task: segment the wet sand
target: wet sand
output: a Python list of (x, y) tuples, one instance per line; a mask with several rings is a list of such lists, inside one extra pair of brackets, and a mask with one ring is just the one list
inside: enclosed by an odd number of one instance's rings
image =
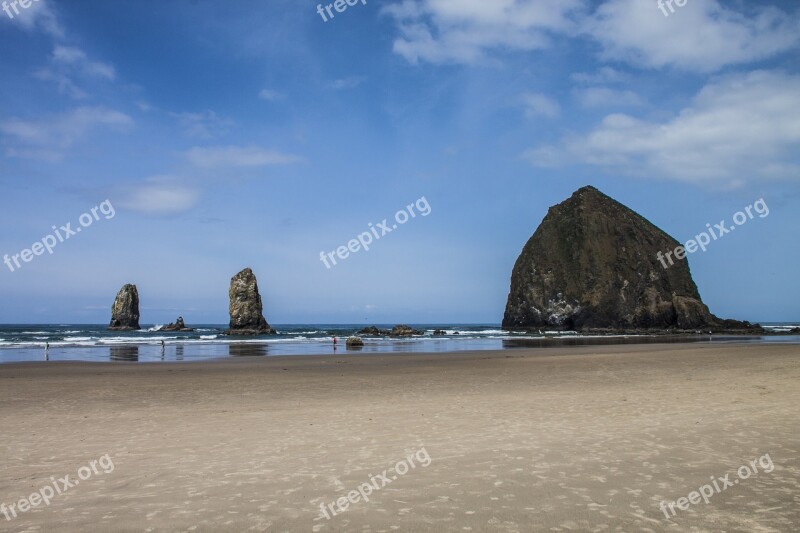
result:
[[(0, 365), (0, 501), (7, 506), (67, 475), (75, 481), (79, 468), (109, 454), (114, 471), (94, 473), (59, 496), (9, 520), (0, 513), (0, 531), (500, 531), (796, 531), (800, 524), (800, 345), (674, 345), (637, 346), (587, 346), (446, 354), (342, 355), (149, 364), (36, 363)], [(674, 501), (727, 474), (769, 453), (775, 470), (758, 473), (667, 520), (659, 507), (661, 500)], [(328, 520), (320, 513), (320, 505), (332, 503), (423, 447), (431, 459), (427, 467), (420, 464)]]

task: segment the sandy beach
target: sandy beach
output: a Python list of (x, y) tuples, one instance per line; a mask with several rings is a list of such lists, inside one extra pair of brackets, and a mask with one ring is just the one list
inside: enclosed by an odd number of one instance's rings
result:
[[(81, 483), (8, 520), (0, 513), (1, 531), (368, 531), (795, 531), (800, 523), (800, 350), (796, 345), (673, 345), (593, 346), (427, 355), (417, 354), (249, 358), (207, 362), (147, 364), (38, 363), (0, 365), (0, 410), (2, 414), (0, 500), (7, 507), (68, 475)], [(666, 519), (659, 503), (674, 502), (727, 473), (733, 485)], [(351, 496), (345, 512), (334, 503), (365, 484), (371, 484), (369, 501)], [(114, 468), (83, 468), (106, 455)], [(741, 480), (737, 470), (754, 462), (758, 471)], [(767, 454), (774, 466), (768, 473), (757, 460)], [(385, 469), (396, 478), (374, 480)]]

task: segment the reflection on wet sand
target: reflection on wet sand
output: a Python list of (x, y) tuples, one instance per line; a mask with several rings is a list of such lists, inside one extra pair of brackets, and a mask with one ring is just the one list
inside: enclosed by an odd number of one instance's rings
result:
[(110, 349), (110, 361), (127, 362), (138, 362), (139, 358), (139, 346), (112, 346)]
[(243, 344), (229, 344), (229, 355), (232, 357), (241, 357), (264, 356), (268, 356), (268, 349), (267, 345)]
[(574, 346), (612, 345), (635, 344), (663, 344), (684, 343), (727, 342), (731, 341), (744, 342), (757, 340), (757, 337), (739, 336), (710, 336), (662, 335), (664, 336), (588, 337), (590, 336), (529, 338), (517, 339), (503, 339), (502, 344), (504, 349), (519, 348)]

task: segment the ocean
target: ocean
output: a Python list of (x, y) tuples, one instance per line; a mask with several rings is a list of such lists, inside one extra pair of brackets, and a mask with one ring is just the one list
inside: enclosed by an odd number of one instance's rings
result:
[[(248, 356), (317, 355), (351, 353), (398, 353), (415, 352), (438, 353), (478, 350), (502, 350), (524, 347), (619, 343), (674, 342), (787, 342), (800, 343), (800, 336), (756, 337), (721, 336), (673, 337), (634, 335), (607, 336), (583, 335), (574, 332), (544, 331), (540, 334), (503, 331), (498, 324), (458, 324), (454, 325), (410, 324), (414, 328), (423, 331), (423, 335), (408, 338), (364, 337), (365, 347), (357, 350), (346, 350), (345, 339), (367, 326), (363, 324), (316, 324), (272, 325), (279, 333), (273, 336), (251, 337), (234, 337), (222, 335), (227, 325), (198, 325), (193, 332), (159, 332), (160, 325), (145, 326), (138, 332), (108, 331), (106, 325), (61, 325), (0, 325), (0, 363), (51, 361), (135, 362), (186, 361)], [(763, 324), (766, 329), (778, 332), (798, 327), (796, 323)], [(433, 336), (436, 329), (445, 330), (446, 336)], [(376, 325), (382, 329), (391, 329), (391, 325)], [(334, 347), (334, 337), (339, 343)]]

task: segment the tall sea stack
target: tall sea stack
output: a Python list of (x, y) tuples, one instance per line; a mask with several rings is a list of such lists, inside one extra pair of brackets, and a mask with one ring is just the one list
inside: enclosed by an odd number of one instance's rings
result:
[(720, 320), (711, 314), (701, 298), (686, 260), (678, 261), (664, 269), (656, 254), (673, 250), (681, 244), (638, 214), (592, 187), (583, 187), (562, 203), (551, 208), (541, 224), (524, 248), (513, 269), (510, 292), (503, 321), (503, 328), (527, 330), (543, 328), (561, 330), (610, 329), (614, 330), (724, 328), (748, 328), (751, 324)]
[(255, 275), (250, 268), (246, 268), (232, 278), (229, 292), (230, 302), (230, 328), (226, 333), (232, 335), (258, 335), (273, 334), (277, 332), (270, 327), (263, 315), (263, 306)]
[(140, 317), (139, 304), (139, 297), (137, 287), (131, 284), (127, 284), (122, 287), (117, 296), (112, 307), (112, 317), (108, 330), (140, 330), (139, 321)]

